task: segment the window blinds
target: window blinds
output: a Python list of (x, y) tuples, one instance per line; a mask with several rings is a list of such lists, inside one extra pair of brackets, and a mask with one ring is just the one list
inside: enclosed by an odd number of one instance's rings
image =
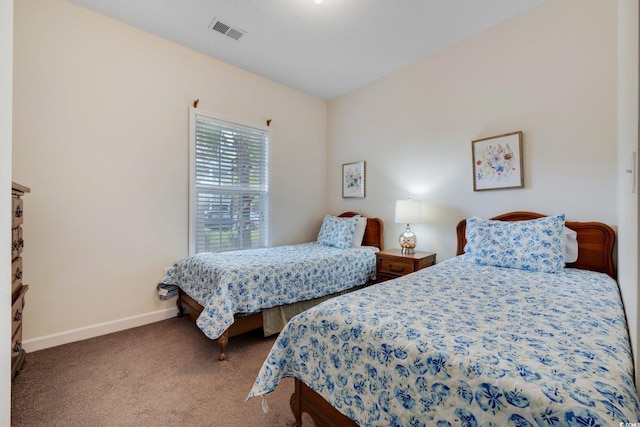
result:
[(234, 122), (211, 115), (192, 110), (192, 175), (191, 202), (192, 240), (190, 247), (192, 253), (223, 251), (267, 246), (268, 240), (267, 214), (268, 210), (268, 132), (264, 129)]

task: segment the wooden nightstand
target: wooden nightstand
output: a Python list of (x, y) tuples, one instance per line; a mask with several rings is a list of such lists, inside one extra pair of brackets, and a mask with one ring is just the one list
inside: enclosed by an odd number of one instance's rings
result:
[(417, 251), (413, 254), (402, 254), (400, 249), (383, 250), (376, 253), (376, 282), (381, 282), (399, 277), (436, 264), (436, 253), (422, 252)]

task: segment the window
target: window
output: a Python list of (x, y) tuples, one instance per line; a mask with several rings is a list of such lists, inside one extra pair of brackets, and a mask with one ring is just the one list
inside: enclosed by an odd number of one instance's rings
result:
[(266, 128), (239, 123), (191, 108), (190, 115), (190, 254), (262, 247), (268, 245), (268, 146), (269, 136)]

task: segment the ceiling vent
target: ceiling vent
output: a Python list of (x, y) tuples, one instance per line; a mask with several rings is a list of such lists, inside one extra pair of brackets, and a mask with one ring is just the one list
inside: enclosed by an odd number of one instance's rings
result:
[(209, 28), (213, 30), (229, 37), (235, 40), (239, 40), (247, 32), (245, 31), (231, 26), (222, 22), (218, 18), (214, 18), (209, 27)]

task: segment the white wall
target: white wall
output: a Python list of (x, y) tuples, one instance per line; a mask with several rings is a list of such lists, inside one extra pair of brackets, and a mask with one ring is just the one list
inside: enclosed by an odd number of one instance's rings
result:
[(25, 346), (28, 351), (173, 315), (175, 301), (159, 302), (154, 288), (162, 276), (162, 269), (188, 254), (187, 232), (188, 162), (188, 107), (199, 97), (199, 108), (261, 125), (271, 118), (271, 208), (273, 244), (295, 243), (314, 238), (326, 207), (326, 103), (61, 0), (23, 0), (15, 2), (14, 123), (13, 167), (14, 179), (32, 188), (25, 209), (25, 282), (30, 284), (24, 323)]
[(0, 323), (0, 340), (5, 348), (0, 355), (0, 396), (0, 425), (10, 425), (11, 354), (5, 347), (11, 342), (11, 253), (10, 249), (11, 237), (11, 166), (12, 110), (12, 100), (13, 26), (13, 0), (0, 0), (0, 279), (0, 319), (6, 319)]
[[(554, 0), (533, 10), (391, 74), (329, 103), (329, 182), (328, 189), (329, 211), (339, 212), (347, 208), (383, 218), (385, 225), (385, 247), (396, 247), (403, 225), (393, 223), (395, 200), (409, 197), (428, 201), (430, 218), (427, 224), (411, 226), (418, 238), (418, 249), (438, 252), (438, 261), (453, 257), (456, 248), (455, 226), (460, 219), (473, 215), (487, 217), (513, 210), (528, 210), (548, 214), (564, 212), (570, 220), (598, 220), (616, 226), (616, 3), (598, 0)], [(525, 189), (473, 192), (471, 140), (519, 130), (524, 132)], [(363, 199), (341, 199), (341, 164), (357, 160), (367, 161), (367, 197)]]
[[(618, 216), (619, 220), (618, 249), (619, 263), (618, 276), (622, 297), (626, 310), (631, 337), (638, 337), (640, 319), (638, 315), (639, 296), (638, 291), (638, 264), (639, 260), (638, 241), (638, 179), (637, 172), (628, 174), (627, 170), (633, 170), (633, 154), (638, 155), (638, 102), (639, 72), (638, 67), (639, 51), (639, 6), (637, 0), (618, 0), (618, 130)], [(632, 344), (636, 369), (636, 383), (640, 385), (640, 356), (638, 352), (638, 339), (633, 339)]]

